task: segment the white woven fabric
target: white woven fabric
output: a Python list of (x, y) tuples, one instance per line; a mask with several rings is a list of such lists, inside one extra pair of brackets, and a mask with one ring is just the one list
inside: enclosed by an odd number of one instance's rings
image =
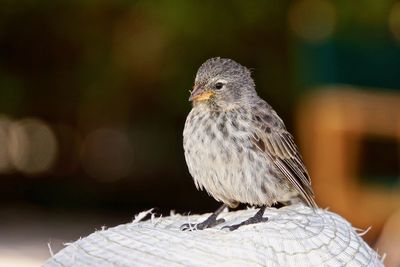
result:
[(320, 209), (316, 212), (300, 204), (278, 209), (270, 208), (263, 214), (269, 218), (268, 222), (241, 227), (233, 232), (226, 229), (221, 230), (222, 226), (238, 223), (252, 216), (257, 211), (253, 209), (221, 213), (220, 218), (224, 218), (226, 222), (217, 227), (200, 231), (180, 231), (180, 226), (189, 221), (193, 223), (202, 221), (210, 214), (185, 216), (177, 215), (161, 218), (155, 218), (145, 221), (139, 221), (147, 213), (141, 213), (133, 222), (97, 232), (70, 244), (47, 261), (44, 266), (48, 267), (53, 266), (297, 266), (383, 266), (381, 259), (376, 252), (369, 247), (346, 220), (334, 213)]

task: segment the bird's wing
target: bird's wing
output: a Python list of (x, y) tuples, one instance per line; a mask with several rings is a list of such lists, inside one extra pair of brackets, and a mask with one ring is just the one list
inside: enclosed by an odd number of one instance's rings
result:
[(300, 154), (292, 136), (286, 129), (283, 122), (271, 107), (263, 101), (263, 107), (252, 109), (253, 122), (257, 125), (256, 130), (253, 135), (253, 142), (256, 148), (264, 152), (274, 165), (296, 190), (299, 194), (301, 199), (307, 203), (311, 207), (317, 208), (317, 205), (314, 199), (314, 194), (311, 185), (311, 181)]

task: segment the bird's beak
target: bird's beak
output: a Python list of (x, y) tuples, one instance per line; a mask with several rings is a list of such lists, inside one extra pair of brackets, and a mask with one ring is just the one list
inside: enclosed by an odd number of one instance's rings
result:
[(207, 100), (213, 96), (214, 94), (215, 93), (209, 90), (206, 90), (204, 86), (202, 85), (194, 85), (193, 90), (189, 98), (189, 101), (203, 101)]

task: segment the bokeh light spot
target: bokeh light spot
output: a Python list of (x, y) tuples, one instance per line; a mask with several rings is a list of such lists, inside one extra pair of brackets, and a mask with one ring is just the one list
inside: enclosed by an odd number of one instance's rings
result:
[(400, 2), (395, 2), (392, 7), (390, 11), (388, 20), (389, 28), (396, 40), (400, 42)]
[(8, 145), (9, 155), (12, 163), (16, 169), (27, 174), (37, 174), (48, 170), (54, 161), (57, 153), (57, 142), (55, 136), (50, 127), (38, 119), (30, 118), (14, 122), (10, 125), (9, 132), (9, 141)]
[(289, 27), (297, 37), (307, 42), (319, 42), (324, 41), (330, 37), (331, 37), (334, 32), (336, 23), (336, 10), (334, 5), (329, 0), (302, 0), (298, 1), (293, 1), (290, 7), (288, 15)]

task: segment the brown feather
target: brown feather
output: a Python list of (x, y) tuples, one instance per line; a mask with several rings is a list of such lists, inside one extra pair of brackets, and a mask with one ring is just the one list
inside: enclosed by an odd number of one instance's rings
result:
[[(271, 160), (276, 168), (293, 187), (299, 194), (300, 198), (310, 207), (317, 208), (317, 205), (314, 199), (314, 194), (312, 189), (309, 175), (304, 165), (303, 161), (291, 134), (287, 131), (282, 121), (274, 111), (270, 107), (269, 111), (273, 117), (272, 121), (279, 122), (272, 126), (271, 120), (267, 121), (263, 119), (255, 121), (253, 121), (258, 127), (257, 135), (260, 140), (253, 140), (256, 146), (260, 148)], [(263, 114), (255, 114), (255, 117), (260, 118), (268, 118)], [(253, 112), (264, 112), (269, 110), (263, 109), (260, 111), (253, 109)], [(265, 129), (269, 129), (269, 131), (265, 131)], [(261, 146), (261, 141), (264, 146)]]

